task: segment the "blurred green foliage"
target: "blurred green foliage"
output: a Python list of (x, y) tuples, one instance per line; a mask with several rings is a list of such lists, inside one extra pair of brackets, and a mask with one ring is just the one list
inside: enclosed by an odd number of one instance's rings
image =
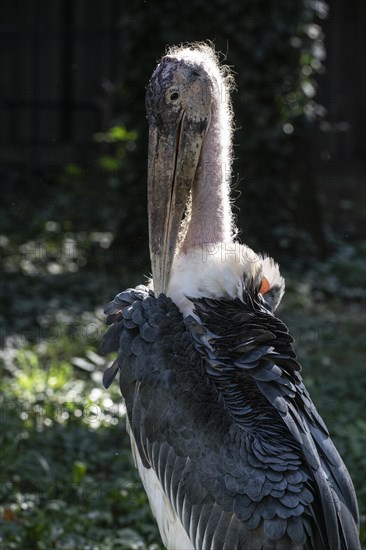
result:
[[(99, 342), (92, 338), (85, 338), (85, 334), (90, 331), (91, 316), (80, 325), (71, 338), (63, 323), (59, 323), (48, 339), (31, 344), (19, 337), (8, 340), (1, 354), (2, 393), (0, 403), (2, 415), (1, 448), (2, 459), (1, 480), (1, 514), (0, 542), (3, 549), (78, 550), (156, 549), (160, 546), (153, 543), (159, 536), (132, 460), (124, 419), (125, 409), (116, 385), (111, 394), (103, 390), (101, 368), (106, 367), (106, 360), (96, 353)], [(101, 330), (101, 322), (93, 318), (94, 335), (96, 326)]]
[(288, 289), (281, 315), (297, 338), (297, 349), (309, 390), (330, 428), (355, 483), (364, 520), (366, 509), (363, 444), (365, 440), (364, 399), (365, 376), (362, 370), (365, 334), (360, 303), (364, 297), (364, 247), (351, 223), (346, 243), (335, 212), (339, 206), (327, 196), (328, 216), (323, 216), (322, 198), (314, 181), (316, 175), (309, 159), (317, 121), (325, 112), (315, 103), (316, 75), (323, 69), (324, 53), (321, 19), (327, 8), (323, 2), (248, 0), (240, 4), (223, 0), (175, 3), (130, 1), (118, 25), (125, 31), (121, 54), (121, 78), (116, 84), (118, 99), (116, 118), (93, 137), (99, 152), (91, 163), (62, 166), (0, 167), (4, 190), (0, 231), (2, 291), (0, 321), (4, 349), (1, 355), (2, 413), (2, 522), (0, 541), (6, 549), (104, 550), (158, 548), (162, 545), (131, 458), (124, 422), (124, 409), (117, 387), (103, 391), (101, 377), (107, 361), (99, 355), (99, 344), (104, 330), (101, 309), (120, 289), (140, 283), (149, 272), (146, 201), (147, 130), (144, 107), (145, 84), (167, 44), (213, 38), (217, 49), (227, 53), (227, 62), (235, 68), (237, 89), (233, 96), (236, 123), (233, 191), (239, 228), (243, 229), (243, 242), (281, 258)]
[[(0, 474), (2, 523), (0, 527), (0, 541), (4, 549), (108, 550), (161, 549), (162, 545), (129, 450), (129, 439), (125, 429), (125, 409), (116, 383), (107, 392), (102, 385), (102, 373), (109, 363), (98, 351), (104, 326), (100, 312), (89, 313), (75, 319), (59, 317), (48, 336), (31, 342), (20, 335), (9, 337), (0, 356), (2, 430), (0, 442), (2, 465)], [(364, 364), (364, 328), (359, 306), (344, 309), (344, 299), (335, 299), (327, 303), (314, 303), (310, 286), (292, 276), (280, 314), (296, 338), (296, 347), (306, 384), (340, 451), (354, 481), (360, 505), (362, 524), (362, 541), (366, 544), (365, 522), (366, 498), (364, 479), (365, 463), (364, 451), (366, 424), (364, 414), (365, 379)]]

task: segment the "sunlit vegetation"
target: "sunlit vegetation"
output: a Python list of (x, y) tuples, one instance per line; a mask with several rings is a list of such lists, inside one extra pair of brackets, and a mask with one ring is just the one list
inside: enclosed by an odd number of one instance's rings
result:
[[(3, 426), (1, 439), (2, 467), (1, 473), (2, 517), (1, 539), (4, 548), (71, 549), (89, 550), (150, 549), (162, 548), (159, 536), (131, 457), (125, 426), (125, 408), (116, 383), (107, 391), (102, 388), (102, 373), (109, 361), (99, 354), (99, 341), (104, 329), (99, 312), (91, 312), (74, 324), (71, 318), (56, 321), (48, 334), (30, 341), (19, 334), (8, 337), (1, 355), (2, 385), (1, 409)], [(315, 303), (310, 292), (293, 277), (289, 279), (289, 290), (280, 314), (296, 337), (296, 347), (307, 387), (325, 420), (354, 480), (363, 515), (366, 499), (364, 482), (365, 458), (364, 449), (366, 425), (364, 415), (365, 376), (363, 359), (365, 334), (361, 310), (355, 305), (345, 310), (343, 300)]]
[[(241, 240), (260, 251), (268, 250), (280, 258), (288, 289), (279, 312), (296, 339), (296, 348), (308, 389), (324, 418), (354, 480), (362, 518), (362, 541), (366, 546), (365, 435), (365, 368), (364, 270), (365, 246), (358, 233), (364, 205), (355, 194), (344, 196), (332, 186), (324, 200), (321, 177), (316, 191), (308, 189), (307, 154), (312, 129), (324, 118), (324, 110), (316, 101), (316, 77), (324, 68), (324, 45), (321, 21), (328, 9), (325, 2), (287, 2), (281, 3), (236, 2), (199, 0), (195, 3), (147, 2), (132, 0), (127, 4), (132, 15), (119, 23), (127, 30), (121, 58), (128, 70), (124, 81), (115, 82), (119, 97), (118, 116), (109, 129), (90, 137), (100, 152), (89, 165), (43, 166), (1, 166), (0, 177), (4, 185), (0, 232), (2, 292), (0, 316), (1, 340), (1, 394), (0, 545), (7, 550), (130, 550), (163, 548), (131, 456), (125, 425), (125, 408), (116, 383), (107, 391), (103, 389), (102, 374), (110, 360), (100, 355), (100, 342), (105, 329), (102, 308), (118, 291), (145, 281), (149, 273), (146, 204), (146, 123), (144, 109), (145, 86), (164, 44), (214, 37), (219, 50), (228, 51), (228, 62), (235, 66), (237, 90), (233, 95), (236, 122), (233, 191)], [(319, 225), (312, 224), (314, 207), (322, 209)]]

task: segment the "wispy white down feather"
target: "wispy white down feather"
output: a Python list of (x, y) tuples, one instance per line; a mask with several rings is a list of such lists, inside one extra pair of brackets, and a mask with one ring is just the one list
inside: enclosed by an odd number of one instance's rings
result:
[(280, 274), (278, 266), (271, 258), (264, 258), (245, 245), (235, 242), (208, 244), (196, 247), (178, 255), (175, 259), (173, 266), (172, 274), (167, 294), (176, 304), (184, 316), (192, 315), (193, 306), (189, 298), (207, 297), (216, 299), (223, 298), (233, 299), (237, 298), (242, 299), (246, 281), (252, 280), (260, 274), (266, 277), (271, 287), (278, 286), (282, 297), (284, 286), (284, 281)]

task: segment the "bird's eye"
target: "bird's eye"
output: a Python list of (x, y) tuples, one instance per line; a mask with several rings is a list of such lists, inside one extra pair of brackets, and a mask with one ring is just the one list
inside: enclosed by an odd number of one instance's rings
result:
[(177, 100), (179, 97), (179, 93), (177, 91), (173, 91), (170, 95), (170, 100), (173, 101)]

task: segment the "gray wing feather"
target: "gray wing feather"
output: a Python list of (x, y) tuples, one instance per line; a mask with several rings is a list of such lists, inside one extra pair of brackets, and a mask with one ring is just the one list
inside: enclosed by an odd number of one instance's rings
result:
[[(141, 286), (120, 294), (105, 308), (111, 327), (105, 338), (103, 348), (105, 352), (116, 351), (116, 333), (120, 342), (118, 357), (121, 390), (125, 398), (128, 417), (143, 464), (154, 469), (166, 493), (196, 548), (218, 550), (223, 548), (257, 550), (358, 549), (358, 543), (353, 488), (343, 465), (303, 386), (286, 327), (267, 312), (253, 310), (253, 303), (195, 300), (196, 315), (202, 320), (183, 319), (175, 305), (165, 295), (155, 299), (150, 291)], [(117, 371), (115, 363), (106, 377), (106, 384), (111, 382)]]

